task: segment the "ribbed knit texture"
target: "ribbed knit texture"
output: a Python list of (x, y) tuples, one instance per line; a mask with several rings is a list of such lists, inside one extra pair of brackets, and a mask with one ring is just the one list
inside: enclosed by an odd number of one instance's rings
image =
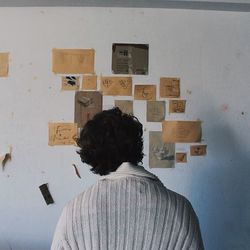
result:
[(190, 203), (182, 196), (165, 188), (158, 178), (149, 178), (144, 176), (134, 175), (124, 176), (120, 178), (102, 179), (98, 183), (81, 194), (67, 205), (64, 209), (58, 223), (51, 249), (54, 250), (116, 250), (142, 250), (203, 249), (202, 239), (200, 234), (199, 223)]

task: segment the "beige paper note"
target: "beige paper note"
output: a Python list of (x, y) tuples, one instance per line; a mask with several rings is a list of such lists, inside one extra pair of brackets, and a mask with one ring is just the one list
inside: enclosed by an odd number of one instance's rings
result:
[(186, 163), (187, 161), (187, 153), (183, 153), (179, 152), (177, 153), (176, 154), (176, 163)]
[(169, 113), (185, 113), (186, 104), (186, 100), (169, 100)]
[(193, 156), (202, 156), (206, 155), (207, 151), (207, 145), (194, 145), (190, 146), (190, 155)]
[(132, 96), (132, 77), (113, 77), (109, 76), (107, 77), (101, 77), (101, 90), (103, 93), (103, 95), (124, 96)]
[(131, 100), (115, 100), (115, 107), (117, 107), (124, 113), (133, 115), (133, 101)]
[(97, 88), (97, 75), (83, 75), (82, 85), (82, 89), (85, 90), (96, 90)]
[(137, 100), (143, 100), (152, 101), (156, 100), (156, 85), (135, 85), (134, 90), (134, 99)]
[(53, 49), (52, 52), (52, 71), (57, 74), (85, 74), (90, 74), (94, 73), (94, 59), (95, 51), (92, 49)]
[(61, 89), (64, 90), (79, 90), (80, 81), (80, 77), (78, 76), (62, 76), (62, 85)]
[(179, 98), (180, 96), (180, 79), (178, 78), (177, 78), (164, 77), (160, 78), (160, 97), (167, 98), (165, 97), (172, 98)]
[(47, 143), (51, 146), (58, 145), (76, 145), (77, 131), (77, 124), (73, 123), (49, 123), (49, 143)]
[(162, 140), (162, 132), (160, 131), (149, 131), (149, 167), (152, 168), (170, 168), (174, 167), (175, 151), (175, 144), (173, 143), (164, 143)]
[(0, 53), (0, 77), (6, 77), (8, 76), (9, 64), (9, 53)]
[(196, 142), (200, 142), (201, 140), (202, 131), (201, 126), (201, 121), (163, 121), (162, 125), (163, 137), (163, 141), (166, 142), (189, 143)]
[(164, 120), (165, 118), (165, 101), (147, 101), (147, 121), (150, 122), (160, 122)]

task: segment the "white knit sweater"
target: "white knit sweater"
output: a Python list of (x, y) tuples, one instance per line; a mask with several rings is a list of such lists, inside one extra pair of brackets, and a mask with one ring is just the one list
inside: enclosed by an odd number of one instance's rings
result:
[(82, 193), (67, 205), (64, 209), (57, 225), (51, 249), (56, 250), (126, 250), (146, 250), (198, 249), (196, 250), (204, 249), (201, 237), (198, 220), (192, 207), (188, 200), (176, 193), (165, 188), (158, 178), (141, 167), (132, 165), (128, 163), (123, 163), (116, 171), (100, 179), (97, 184), (88, 189)]

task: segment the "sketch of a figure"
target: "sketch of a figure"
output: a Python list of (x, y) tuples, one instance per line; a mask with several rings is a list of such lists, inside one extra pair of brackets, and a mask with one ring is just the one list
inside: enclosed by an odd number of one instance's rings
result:
[(174, 167), (175, 159), (175, 144), (173, 143), (164, 143), (162, 140), (162, 132), (160, 131), (150, 131), (149, 134), (149, 167), (152, 168), (170, 168)]

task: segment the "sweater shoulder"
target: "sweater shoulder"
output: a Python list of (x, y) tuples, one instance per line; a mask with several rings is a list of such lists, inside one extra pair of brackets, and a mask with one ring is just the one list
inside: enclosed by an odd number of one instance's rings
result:
[[(129, 177), (125, 177), (118, 179), (110, 180), (112, 179), (102, 179), (98, 180), (95, 184), (91, 186), (79, 194), (65, 205), (68, 208), (72, 208), (79, 205), (84, 203), (87, 204), (91, 200), (96, 199), (98, 194), (105, 193), (109, 188), (109, 191), (115, 192), (120, 189), (124, 188), (130, 184), (139, 187), (137, 190), (139, 190), (143, 189), (146, 192), (152, 193), (156, 192), (160, 193), (161, 197), (166, 198), (164, 199), (175, 201), (172, 203), (180, 203), (184, 204), (184, 207), (190, 208), (192, 206), (189, 200), (184, 196), (170, 189), (166, 188), (162, 182), (158, 178), (154, 179), (142, 177)], [(136, 191), (136, 190), (130, 189), (132, 191)]]

